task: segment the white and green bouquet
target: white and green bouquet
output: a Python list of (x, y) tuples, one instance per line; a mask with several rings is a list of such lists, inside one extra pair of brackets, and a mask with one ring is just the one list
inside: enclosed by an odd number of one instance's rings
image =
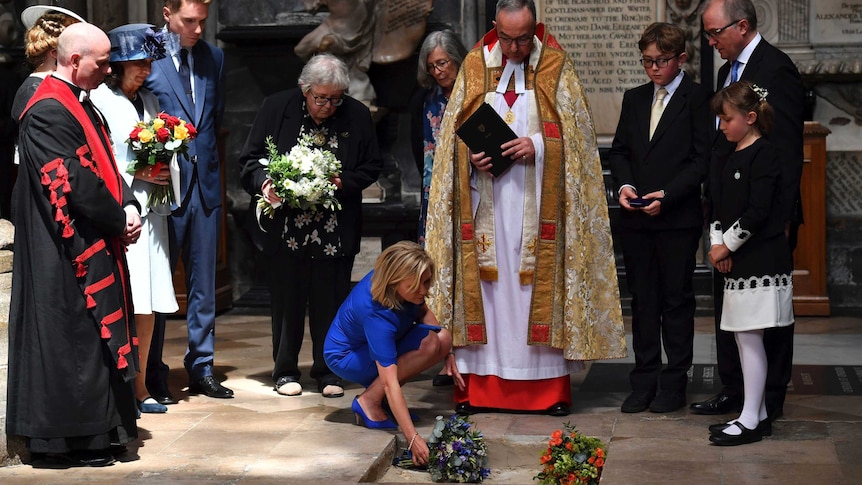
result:
[[(272, 180), (275, 193), (283, 200), (282, 204), (292, 208), (315, 211), (319, 209), (340, 209), (341, 205), (335, 196), (337, 188), (331, 179), (340, 173), (341, 163), (332, 152), (313, 147), (311, 140), (307, 135), (302, 135), (289, 152), (280, 155), (271, 136), (265, 138), (268, 158), (258, 160), (265, 168), (268, 177)], [(273, 206), (261, 196), (256, 204), (263, 213), (272, 218), (278, 205)]]
[(433, 429), (427, 441), (430, 453), (428, 469), (434, 482), (478, 483), (490, 475), (489, 461), (487, 451), (487, 445), (481, 432), (472, 428), (471, 423), (461, 416), (456, 414), (444, 421), (443, 416), (437, 416)]

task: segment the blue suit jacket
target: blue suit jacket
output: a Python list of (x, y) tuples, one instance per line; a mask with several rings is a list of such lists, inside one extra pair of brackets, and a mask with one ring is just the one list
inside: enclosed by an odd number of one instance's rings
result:
[(194, 125), (198, 133), (197, 137), (189, 143), (189, 158), (179, 157), (181, 173), (181, 197), (185, 200), (188, 194), (196, 164), (201, 198), (208, 210), (221, 205), (221, 184), (217, 146), (217, 136), (224, 108), (224, 86), (223, 77), (224, 55), (221, 49), (201, 40), (192, 47), (195, 104), (193, 113), (171, 56), (153, 62), (151, 73), (143, 85), (157, 96), (162, 111), (189, 121)]

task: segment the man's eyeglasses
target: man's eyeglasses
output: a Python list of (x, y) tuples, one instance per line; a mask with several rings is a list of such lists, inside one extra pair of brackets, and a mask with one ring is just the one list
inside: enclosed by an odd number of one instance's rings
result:
[(668, 58), (650, 59), (652, 58), (641, 58), (640, 60), (645, 68), (650, 68), (654, 65), (658, 66), (659, 68), (663, 68), (667, 66), (670, 61), (678, 57), (681, 54), (678, 54)]
[(522, 47), (527, 45), (531, 43), (533, 39), (533, 34), (527, 35), (520, 37), (516, 38), (512, 38), (498, 34), (498, 38), (500, 43), (506, 46), (510, 46), (513, 42), (517, 44), (517, 46)]
[(430, 63), (426, 65), (426, 69), (428, 73), (432, 73), (436, 70), (442, 72), (451, 61), (451, 59), (440, 59), (440, 60)]
[(703, 30), (703, 36), (708, 40), (712, 38), (716, 38), (718, 36), (724, 31), (742, 21), (744, 19), (740, 19), (734, 21), (727, 25), (723, 27), (711, 30)]
[(311, 92), (310, 93), (314, 100), (315, 105), (320, 106), (324, 106), (328, 103), (335, 107), (340, 106), (343, 102), (343, 97), (332, 97), (318, 96)]

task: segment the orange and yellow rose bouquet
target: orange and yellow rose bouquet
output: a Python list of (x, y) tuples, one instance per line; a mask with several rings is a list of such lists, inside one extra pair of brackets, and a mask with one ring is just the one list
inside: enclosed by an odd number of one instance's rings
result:
[(598, 485), (607, 455), (606, 449), (599, 439), (586, 436), (578, 433), (574, 426), (565, 423), (565, 433), (561, 430), (557, 430), (552, 433), (547, 449), (541, 456), (542, 471), (535, 478), (541, 485)]
[[(193, 125), (177, 117), (162, 112), (148, 122), (141, 121), (137, 122), (126, 141), (136, 155), (136, 159), (129, 164), (127, 171), (133, 173), (148, 166), (152, 166), (154, 171), (160, 171), (163, 165), (168, 165), (172, 157), (176, 155), (182, 155), (187, 157), (188, 143), (197, 136), (197, 131)], [(147, 205), (151, 207), (174, 202), (174, 197), (170, 185), (155, 185), (148, 198)]]

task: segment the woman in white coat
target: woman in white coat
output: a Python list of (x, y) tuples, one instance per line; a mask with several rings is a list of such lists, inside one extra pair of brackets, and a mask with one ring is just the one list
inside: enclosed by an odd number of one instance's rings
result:
[(149, 24), (130, 24), (111, 30), (108, 34), (111, 41), (110, 61), (112, 73), (99, 88), (92, 92), (91, 99), (104, 116), (109, 127), (117, 166), (141, 206), (143, 227), (140, 238), (136, 244), (129, 246), (127, 254), (139, 347), (140, 371), (135, 380), (135, 393), (140, 411), (144, 413), (165, 413), (168, 407), (155, 401), (146, 388), (147, 359), (153, 335), (155, 313), (175, 313), (178, 308), (173, 286), (169, 254), (168, 218), (170, 207), (148, 207), (148, 197), (156, 185), (171, 185), (170, 170), (166, 167), (155, 170), (149, 165), (132, 173), (128, 173), (128, 165), (137, 158), (126, 141), (138, 121), (148, 122), (159, 114), (159, 105), (156, 97), (141, 86), (149, 74), (152, 60), (164, 57), (164, 45)]

